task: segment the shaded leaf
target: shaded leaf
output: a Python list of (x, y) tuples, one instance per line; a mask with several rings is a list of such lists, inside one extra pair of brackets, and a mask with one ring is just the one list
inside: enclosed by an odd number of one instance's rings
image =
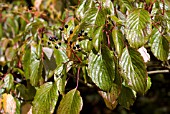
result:
[(26, 104), (22, 105), (21, 110), (21, 114), (28, 114), (29, 110), (30, 110), (32, 105), (29, 103), (24, 103)]
[(168, 57), (169, 49), (169, 44), (167, 39), (163, 36), (162, 35), (158, 30), (158, 29), (155, 28), (152, 32), (150, 41), (151, 45), (151, 50), (155, 57), (156, 57), (160, 60), (162, 61), (166, 61)]
[(120, 105), (127, 109), (130, 109), (130, 106), (132, 106), (136, 98), (136, 96), (134, 92), (129, 88), (124, 86), (122, 86), (121, 92), (119, 96), (118, 101)]
[(3, 99), (3, 108), (5, 113), (8, 114), (15, 114), (16, 112), (16, 101), (15, 101), (13, 96), (10, 94), (6, 94), (6, 93), (2, 95)]
[(124, 6), (129, 10), (132, 10), (133, 6), (132, 5), (129, 1), (130, 0), (120, 0), (120, 3)]
[(100, 55), (97, 55), (92, 52), (90, 54), (88, 60), (89, 60), (88, 67), (88, 74), (91, 78), (94, 83), (101, 89), (105, 91), (109, 91), (111, 89), (113, 81), (115, 77), (115, 64), (112, 56), (111, 53), (107, 47), (106, 46), (102, 48), (101, 53)]
[(51, 82), (48, 82), (44, 84), (40, 86), (41, 87), (37, 90), (33, 103), (33, 108), (32, 110), (33, 114), (50, 114), (54, 112), (54, 109), (59, 96), (56, 84)]
[(7, 74), (4, 79), (4, 89), (5, 87), (8, 92), (13, 86), (14, 84), (14, 78), (12, 74)]
[(76, 88), (74, 89), (69, 91), (62, 99), (59, 105), (57, 112), (57, 114), (79, 114), (81, 110), (83, 105), (83, 101), (80, 95), (80, 93)]
[(112, 110), (116, 108), (117, 104), (117, 99), (120, 93), (120, 91), (117, 85), (115, 84), (114, 83), (110, 91), (109, 92), (99, 91), (98, 91), (101, 96), (102, 96), (107, 107)]
[(147, 71), (142, 57), (138, 51), (130, 47), (126, 47), (124, 50), (120, 59), (120, 63), (121, 69), (123, 73), (124, 76), (123, 77), (125, 80), (127, 86), (128, 86), (137, 92), (144, 94), (146, 90), (147, 84)]
[(138, 48), (142, 46), (147, 42), (149, 37), (147, 36), (150, 34), (151, 28), (151, 19), (149, 14), (148, 11), (147, 11), (143, 9), (137, 9), (135, 10), (128, 15), (126, 22), (126, 37), (130, 45), (135, 48)]

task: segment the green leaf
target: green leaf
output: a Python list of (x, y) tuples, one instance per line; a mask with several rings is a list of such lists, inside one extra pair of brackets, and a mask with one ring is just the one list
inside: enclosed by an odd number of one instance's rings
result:
[(117, 52), (119, 57), (120, 57), (123, 51), (124, 46), (123, 37), (124, 37), (120, 31), (118, 30), (113, 30), (112, 32), (112, 36), (116, 50), (116, 52)]
[(48, 82), (44, 84), (40, 86), (40, 87), (37, 91), (33, 102), (33, 106), (32, 110), (33, 114), (50, 114), (54, 112), (55, 106), (58, 99), (58, 95), (59, 96), (56, 84), (51, 82)]
[(148, 11), (147, 11), (143, 9), (137, 9), (135, 10), (128, 15), (126, 22), (126, 37), (130, 45), (135, 48), (138, 48), (142, 46), (147, 42), (149, 37), (147, 36), (150, 34), (151, 28), (151, 19), (149, 14)]
[(138, 51), (130, 47), (126, 47), (124, 50), (120, 59), (120, 66), (124, 76), (123, 77), (125, 80), (126, 85), (129, 86), (129, 87), (137, 92), (144, 94), (146, 90), (147, 84), (147, 72), (145, 64), (142, 57)]
[(147, 80), (147, 85), (145, 93), (146, 92), (150, 89), (150, 88), (152, 84), (151, 79), (148, 75)]
[(37, 86), (41, 77), (42, 73), (42, 61), (40, 60), (36, 60), (36, 59), (29, 65), (31, 66), (30, 71), (31, 69), (30, 82), (32, 85), (33, 86)]
[(118, 101), (120, 105), (127, 109), (130, 109), (130, 106), (132, 106), (136, 98), (136, 96), (134, 92), (129, 88), (124, 86), (122, 86), (121, 92), (119, 96)]
[(128, 1), (130, 0), (120, 0), (121, 5), (125, 6), (128, 10), (132, 10), (132, 4)]
[(14, 79), (12, 74), (7, 74), (4, 79), (4, 89), (5, 87), (8, 92), (13, 86), (14, 84)]
[(96, 51), (99, 51), (101, 47), (101, 42), (103, 39), (103, 33), (102, 29), (103, 31), (103, 26), (95, 28), (93, 33), (92, 36), (93, 39), (92, 40), (93, 45)]
[(79, 114), (81, 110), (83, 105), (83, 101), (80, 95), (80, 93), (76, 88), (74, 89), (69, 91), (62, 99), (59, 105), (57, 112), (57, 114)]
[(83, 22), (88, 23), (86, 24), (92, 25), (101, 26), (105, 24), (106, 14), (105, 16), (105, 12), (102, 7), (101, 9), (98, 8), (92, 8), (88, 10), (85, 14), (82, 21)]
[(114, 83), (110, 91), (111, 92), (98, 91), (101, 96), (102, 96), (107, 107), (112, 110), (116, 108), (117, 104), (117, 99), (120, 93), (120, 91), (117, 85), (115, 84)]
[(31, 70), (30, 72), (31, 69), (29, 65), (31, 64), (31, 51), (30, 47), (28, 48), (26, 48), (25, 55), (24, 53), (22, 64), (23, 62), (23, 67), (25, 74), (25, 78), (28, 79), (29, 79), (30, 75)]
[(88, 67), (88, 74), (91, 78), (94, 83), (101, 89), (105, 91), (109, 91), (111, 89), (113, 81), (115, 77), (115, 64), (113, 58), (109, 49), (106, 46), (102, 48), (101, 53), (100, 55), (97, 55), (92, 52), (90, 54), (88, 60), (89, 60)]
[(162, 61), (166, 61), (168, 57), (169, 49), (169, 44), (167, 39), (163, 36), (162, 35), (158, 30), (158, 29), (155, 28), (152, 32), (150, 41), (151, 45), (151, 50), (155, 57), (156, 57), (160, 60)]

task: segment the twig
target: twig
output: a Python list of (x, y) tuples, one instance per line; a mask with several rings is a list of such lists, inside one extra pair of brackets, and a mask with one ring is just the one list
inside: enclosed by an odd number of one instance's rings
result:
[(76, 88), (78, 88), (79, 79), (80, 71), (80, 67), (78, 68), (77, 77)]
[(166, 73), (170, 73), (170, 71), (168, 70), (157, 70), (155, 71), (149, 71), (146, 73), (151, 74), (157, 74)]

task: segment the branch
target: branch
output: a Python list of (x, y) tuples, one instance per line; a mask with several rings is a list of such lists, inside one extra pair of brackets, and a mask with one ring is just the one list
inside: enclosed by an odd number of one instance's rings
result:
[(157, 70), (155, 71), (149, 71), (146, 73), (151, 74), (157, 74), (166, 73), (170, 73), (170, 71), (168, 70)]

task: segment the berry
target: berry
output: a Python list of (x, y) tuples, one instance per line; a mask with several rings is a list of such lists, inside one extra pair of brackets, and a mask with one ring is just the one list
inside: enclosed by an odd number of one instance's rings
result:
[(57, 44), (61, 46), (61, 42), (60, 42)]
[(83, 34), (86, 36), (89, 34), (86, 32)]
[(79, 48), (78, 50), (80, 53), (81, 49), (81, 48)]
[(73, 49), (75, 50), (76, 48), (74, 45)]
[(82, 29), (81, 32), (82, 33), (85, 31)]
[(53, 37), (50, 36), (49, 39), (50, 41), (54, 41)]
[(80, 45), (78, 44), (75, 45), (77, 46), (75, 47), (80, 48)]
[(52, 42), (48, 42), (48, 45), (52, 44), (50, 43)]
[(92, 38), (89, 38), (89, 41), (92, 41)]
[(54, 36), (54, 38), (57, 42), (58, 41), (58, 37), (56, 36)]
[(66, 40), (63, 41), (66, 43), (68, 43), (68, 41)]
[(58, 49), (58, 46), (56, 44), (55, 48)]
[(74, 31), (70, 30), (70, 34), (74, 33), (72, 32)]
[(70, 41), (70, 45), (72, 45), (72, 43), (74, 42)]
[(65, 25), (65, 28), (68, 28), (68, 25)]
[(61, 27), (58, 29), (61, 31), (65, 30)]
[(78, 37), (82, 36), (82, 33), (80, 33), (79, 32)]

